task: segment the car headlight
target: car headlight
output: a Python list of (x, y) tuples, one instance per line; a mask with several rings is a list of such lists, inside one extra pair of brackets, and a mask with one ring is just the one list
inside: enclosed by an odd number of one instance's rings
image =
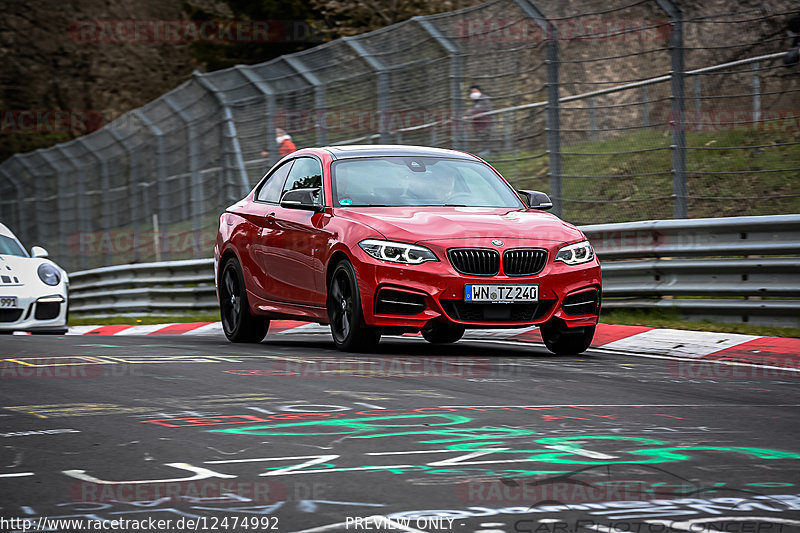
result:
[(594, 253), (591, 244), (587, 241), (583, 241), (578, 243), (572, 244), (561, 248), (556, 255), (554, 261), (560, 261), (569, 265), (574, 265), (586, 263), (594, 259)]
[(373, 239), (367, 239), (358, 244), (366, 253), (375, 258), (384, 261), (406, 264), (420, 264), (427, 261), (438, 261), (436, 255), (430, 249), (420, 246), (411, 244)]
[(52, 286), (58, 285), (61, 279), (61, 275), (58, 269), (47, 263), (42, 263), (39, 267), (37, 272), (39, 277), (44, 284)]

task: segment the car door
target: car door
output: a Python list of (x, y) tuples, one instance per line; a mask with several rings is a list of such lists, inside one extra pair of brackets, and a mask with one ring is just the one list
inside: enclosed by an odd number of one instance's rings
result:
[[(267, 245), (270, 274), (273, 283), (271, 287), (274, 300), (306, 305), (325, 306), (324, 270), (321, 258), (329, 237), (325, 229), (330, 218), (329, 214), (298, 209), (283, 208), (278, 205), (275, 212), (274, 228), (269, 237)], [(315, 157), (301, 157), (296, 159), (283, 188), (282, 195), (291, 190), (302, 188), (318, 188), (320, 205), (325, 201), (322, 189), (322, 165)]]
[(249, 274), (249, 278), (252, 284), (248, 284), (252, 292), (260, 298), (267, 300), (274, 300), (274, 281), (271, 276), (270, 254), (268, 243), (275, 230), (275, 216), (284, 187), (286, 181), (294, 160), (290, 160), (273, 171), (260, 186), (251, 205), (249, 221), (253, 226), (249, 235), (248, 252), (249, 264), (244, 264), (245, 275)]

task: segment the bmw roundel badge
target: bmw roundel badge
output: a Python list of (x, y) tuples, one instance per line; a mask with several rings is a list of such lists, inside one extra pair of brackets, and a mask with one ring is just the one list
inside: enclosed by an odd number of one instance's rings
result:
[(492, 244), (498, 247), (502, 247), (504, 244), (505, 243), (501, 240), (498, 240), (496, 239), (491, 241)]

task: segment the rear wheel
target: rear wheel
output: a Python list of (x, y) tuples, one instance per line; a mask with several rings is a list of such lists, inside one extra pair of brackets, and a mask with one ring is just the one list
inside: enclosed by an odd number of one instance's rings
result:
[(566, 327), (562, 320), (555, 320), (544, 324), (539, 328), (545, 345), (550, 351), (558, 355), (576, 355), (581, 353), (588, 349), (591, 344), (595, 332), (596, 326), (588, 326), (572, 328)]
[(235, 258), (230, 258), (223, 266), (219, 289), (220, 299), (220, 311), (223, 330), (226, 336), (231, 342), (242, 343), (259, 343), (266, 336), (270, 320), (251, 315), (241, 267)]
[(328, 292), (327, 307), (331, 330), (336, 347), (343, 351), (367, 351), (374, 348), (380, 340), (380, 333), (377, 328), (366, 325), (364, 321), (359, 292), (354, 269), (348, 260), (343, 260), (335, 266), (329, 285)]
[(457, 342), (458, 340), (462, 338), (465, 332), (465, 327), (451, 324), (434, 323), (436, 324), (427, 324), (421, 331), (423, 338), (427, 341), (434, 344), (445, 344)]

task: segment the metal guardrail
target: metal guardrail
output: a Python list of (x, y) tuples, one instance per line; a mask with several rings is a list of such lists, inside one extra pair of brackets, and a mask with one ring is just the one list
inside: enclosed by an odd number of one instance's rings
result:
[[(581, 228), (588, 236), (602, 262), (604, 309), (672, 308), (687, 318), (720, 320), (784, 326), (800, 327), (800, 214), (683, 220), (666, 220), (585, 226)], [(87, 315), (145, 312), (160, 313), (178, 310), (214, 310), (217, 306), (213, 275), (213, 259), (194, 260), (114, 266), (70, 274), (70, 307), (72, 314)]]

